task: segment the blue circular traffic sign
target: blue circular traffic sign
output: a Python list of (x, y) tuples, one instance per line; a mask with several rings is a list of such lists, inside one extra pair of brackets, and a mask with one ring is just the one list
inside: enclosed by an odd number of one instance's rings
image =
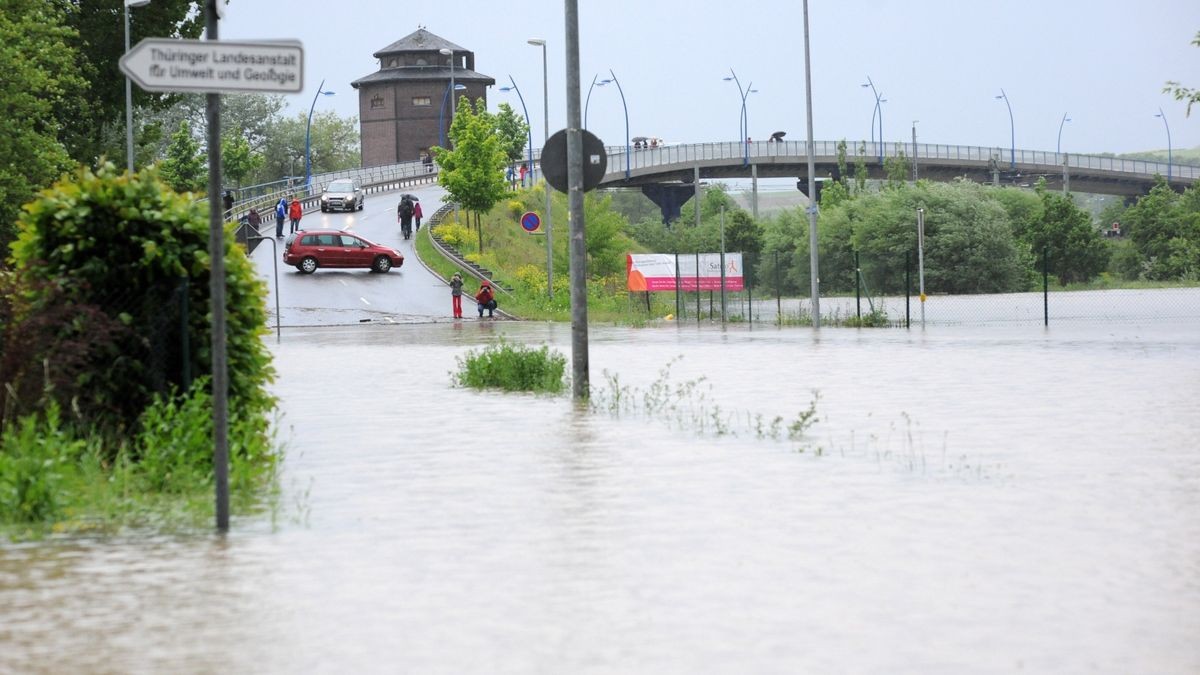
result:
[(530, 233), (537, 232), (540, 228), (541, 223), (540, 218), (535, 212), (525, 212), (521, 218), (521, 225), (524, 230)]

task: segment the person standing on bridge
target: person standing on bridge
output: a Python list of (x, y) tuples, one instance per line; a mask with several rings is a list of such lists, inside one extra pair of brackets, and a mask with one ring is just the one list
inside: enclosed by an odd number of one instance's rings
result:
[(462, 294), (463, 280), (460, 274), (456, 272), (452, 277), (450, 282), (452, 298), (452, 309), (454, 318), (462, 319)]
[(288, 214), (288, 203), (286, 198), (281, 197), (275, 208), (276, 224), (276, 238), (283, 238), (283, 227)]
[(290, 232), (294, 233), (298, 231), (299, 225), (303, 215), (303, 208), (297, 197), (293, 196), (292, 200), (289, 207), (290, 227)]

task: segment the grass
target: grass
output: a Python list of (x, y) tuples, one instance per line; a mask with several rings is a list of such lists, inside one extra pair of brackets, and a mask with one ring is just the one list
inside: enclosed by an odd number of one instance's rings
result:
[(557, 394), (564, 390), (566, 357), (557, 351), (552, 351), (546, 346), (531, 348), (501, 340), (480, 350), (473, 350), (458, 359), (458, 371), (454, 375), (455, 384), (476, 389), (497, 389), (508, 392), (523, 392)]
[[(66, 423), (57, 406), (15, 421), (0, 434), (0, 538), (27, 539), (58, 533), (97, 531), (109, 533), (128, 528), (151, 528), (161, 531), (182, 531), (211, 525), (214, 506), (212, 415), (206, 379), (199, 379), (186, 396), (159, 398), (144, 412), (134, 433), (121, 437), (79, 430)], [(234, 514), (252, 513), (264, 508), (264, 499), (275, 495), (278, 462), (283, 452), (263, 430), (263, 423), (241, 417), (235, 412), (229, 418), (230, 500)]]

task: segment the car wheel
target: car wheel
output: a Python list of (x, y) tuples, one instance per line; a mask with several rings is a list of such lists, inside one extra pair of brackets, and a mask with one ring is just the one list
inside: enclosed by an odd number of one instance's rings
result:
[(321, 211), (322, 213), (326, 213), (329, 211), (328, 210), (325, 204), (322, 204), (321, 207)]
[(387, 256), (381, 255), (375, 259), (372, 269), (380, 273), (387, 273), (392, 267), (391, 261)]
[(298, 268), (302, 273), (311, 274), (318, 268), (318, 261), (310, 256), (304, 258), (299, 265)]
[(358, 206), (358, 210), (361, 211), (364, 209), (365, 205), (365, 199), (360, 199)]

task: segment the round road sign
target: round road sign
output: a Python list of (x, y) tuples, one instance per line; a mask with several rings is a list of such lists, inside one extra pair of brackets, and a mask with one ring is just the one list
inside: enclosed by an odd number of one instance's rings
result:
[(522, 215), (520, 220), (522, 228), (529, 233), (534, 233), (538, 231), (541, 225), (540, 218), (535, 212), (527, 212)]

